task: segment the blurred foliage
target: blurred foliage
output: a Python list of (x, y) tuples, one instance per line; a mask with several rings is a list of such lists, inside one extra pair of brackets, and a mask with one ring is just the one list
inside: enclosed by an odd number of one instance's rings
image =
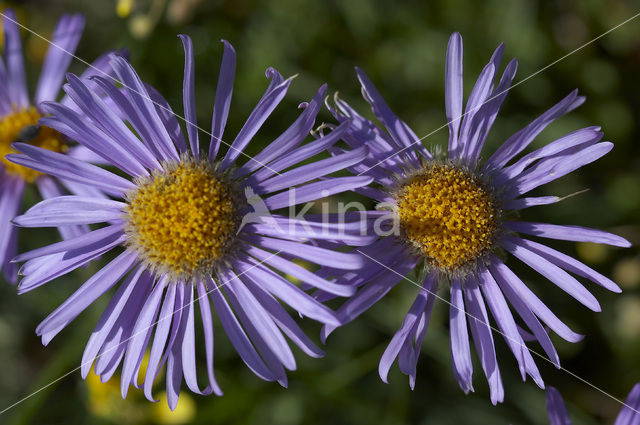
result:
[[(271, 65), (286, 75), (299, 74), (284, 102), (251, 146), (249, 153), (257, 152), (291, 123), (299, 103), (310, 98), (323, 81), (363, 112), (369, 112), (360, 96), (353, 66), (364, 68), (393, 108), (420, 136), (442, 128), (424, 141), (429, 147), (446, 143), (443, 89), (446, 42), (451, 31), (461, 31), (465, 45), (465, 93), (500, 41), (506, 44), (505, 58), (519, 58), (518, 84), (510, 93), (487, 143), (494, 150), (504, 139), (577, 87), (587, 98), (586, 104), (546, 129), (534, 144), (536, 148), (567, 132), (588, 125), (600, 124), (616, 148), (601, 160), (541, 189), (538, 193), (566, 195), (589, 189), (558, 204), (524, 211), (524, 219), (607, 228), (640, 243), (640, 147), (636, 122), (640, 108), (640, 19), (632, 21), (530, 78), (526, 78), (638, 12), (636, 3), (629, 1), (471, 1), (453, 0), (417, 1), (365, 0), (312, 2), (295, 0), (155, 0), (71, 1), (44, 0), (13, 3), (24, 25), (48, 37), (60, 13), (81, 12), (87, 16), (87, 29), (76, 54), (88, 62), (106, 50), (128, 47), (132, 62), (143, 78), (165, 94), (176, 111), (181, 111), (183, 55), (176, 33), (187, 33), (194, 39), (198, 116), (204, 129), (209, 126), (222, 47), (220, 38), (228, 39), (238, 51), (237, 74), (227, 139), (237, 132), (266, 87), (263, 71)], [(407, 380), (394, 366), (387, 386), (377, 377), (377, 363), (391, 335), (401, 323), (417, 288), (402, 283), (365, 315), (329, 338), (324, 359), (309, 359), (298, 351), (298, 370), (290, 374), (289, 390), (259, 380), (246, 369), (218, 328), (216, 347), (216, 373), (225, 397), (202, 397), (183, 391), (178, 409), (171, 414), (164, 403), (149, 404), (135, 389), (124, 402), (120, 397), (117, 376), (104, 385), (92, 376), (85, 383), (77, 370), (0, 416), (0, 423), (89, 424), (179, 423), (300, 424), (547, 424), (544, 395), (532, 382), (521, 382), (514, 360), (503, 343), (498, 344), (498, 354), (506, 389), (505, 404), (495, 407), (489, 403), (486, 383), (476, 363), (476, 392), (466, 396), (457, 388), (450, 367), (445, 305), (437, 305), (423, 348), (415, 392), (409, 389)], [(547, 281), (511, 259), (511, 264), (559, 316), (587, 338), (575, 345), (553, 337), (566, 369), (622, 400), (640, 376), (640, 255), (637, 248), (622, 250), (586, 244), (552, 243), (619, 281), (625, 292), (618, 296), (589, 284), (601, 302), (603, 313), (591, 313)], [(95, 264), (18, 298), (12, 286), (0, 284), (0, 410), (78, 366), (84, 346), (106, 302), (105, 296), (44, 349), (33, 331), (38, 323), (100, 265)], [(576, 424), (612, 423), (621, 405), (592, 387), (536, 358), (547, 383), (561, 389)], [(34, 84), (47, 44), (24, 32), (30, 80)], [(56, 240), (56, 234), (44, 230), (25, 231), (22, 250), (31, 249)], [(309, 335), (318, 335), (319, 325), (305, 322)], [(84, 66), (75, 60), (71, 69), (80, 72)], [(325, 111), (320, 120), (331, 119)]]

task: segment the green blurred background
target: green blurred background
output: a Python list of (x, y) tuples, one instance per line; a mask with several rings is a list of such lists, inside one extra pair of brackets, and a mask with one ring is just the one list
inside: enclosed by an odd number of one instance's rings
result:
[[(640, 11), (638, 3), (619, 1), (433, 1), (331, 0), (319, 2), (287, 0), (255, 1), (156, 0), (0, 2), (0, 7), (15, 6), (22, 24), (48, 37), (61, 13), (80, 12), (87, 16), (87, 29), (76, 54), (89, 62), (106, 50), (127, 47), (140, 76), (163, 92), (177, 111), (182, 111), (183, 52), (176, 34), (185, 33), (193, 37), (196, 59), (196, 87), (199, 119), (202, 127), (209, 128), (223, 38), (229, 40), (238, 52), (238, 65), (227, 139), (235, 134), (266, 87), (264, 70), (272, 65), (286, 75), (299, 74), (282, 105), (254, 142), (249, 152), (258, 152), (294, 119), (297, 103), (309, 99), (323, 81), (364, 112), (369, 112), (361, 98), (353, 66), (364, 68), (397, 113), (421, 136), (445, 124), (443, 90), (445, 49), (449, 33), (459, 31), (464, 37), (466, 94), (498, 43), (506, 42), (505, 58), (519, 58), (518, 82)], [(387, 386), (377, 376), (377, 361), (415, 296), (416, 288), (405, 282), (360, 319), (329, 337), (325, 359), (308, 359), (297, 349), (298, 370), (290, 374), (289, 390), (260, 380), (245, 368), (218, 327), (216, 335), (216, 373), (225, 397), (200, 397), (183, 390), (177, 410), (170, 414), (165, 401), (149, 403), (134, 389), (127, 400), (120, 399), (118, 377), (103, 385), (92, 375), (86, 383), (76, 371), (0, 416), (0, 423), (71, 424), (223, 424), (547, 424), (543, 392), (530, 381), (522, 383), (514, 360), (501, 339), (497, 351), (506, 390), (505, 404), (495, 407), (489, 402), (486, 382), (476, 362), (475, 392), (465, 397), (453, 379), (449, 357), (446, 305), (437, 303), (420, 359), (416, 389), (410, 391), (407, 378), (394, 367)], [(576, 87), (588, 98), (585, 105), (548, 128), (533, 144), (536, 148), (567, 132), (588, 125), (600, 124), (615, 147), (605, 158), (539, 190), (538, 194), (568, 195), (584, 189), (589, 190), (552, 206), (531, 208), (523, 219), (606, 228), (640, 244), (640, 147), (636, 123), (640, 110), (640, 17), (512, 89), (487, 143), (490, 150)], [(589, 283), (603, 306), (603, 313), (593, 314), (542, 278), (511, 260), (511, 264), (562, 319), (587, 338), (575, 345), (553, 337), (566, 369), (621, 399), (640, 378), (640, 258), (637, 248), (621, 250), (587, 244), (551, 243), (618, 281), (625, 291), (618, 296)], [(11, 285), (0, 284), (0, 410), (78, 366), (86, 341), (107, 301), (104, 296), (44, 349), (34, 333), (35, 326), (100, 265), (96, 264), (20, 297)], [(576, 424), (612, 423), (621, 405), (592, 387), (536, 357), (546, 382), (561, 389)], [(43, 41), (24, 32), (32, 92), (47, 45)], [(28, 250), (57, 239), (53, 232), (37, 230), (24, 233), (21, 249)], [(448, 137), (445, 128), (425, 140), (427, 146), (443, 145)], [(316, 323), (303, 324), (312, 337), (320, 331)], [(71, 70), (82, 71), (81, 63), (74, 62)], [(319, 120), (331, 119), (325, 111)]]

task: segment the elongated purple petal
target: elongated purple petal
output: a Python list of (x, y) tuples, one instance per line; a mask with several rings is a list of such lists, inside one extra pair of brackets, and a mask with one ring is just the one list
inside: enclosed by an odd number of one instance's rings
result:
[(449, 157), (453, 158), (457, 156), (458, 146), (458, 135), (462, 113), (463, 97), (463, 44), (461, 35), (456, 32), (451, 35), (447, 48), (445, 72), (445, 106), (447, 123), (449, 128), (449, 141), (448, 145)]
[(138, 281), (144, 270), (140, 266), (136, 271), (130, 274), (120, 286), (110, 301), (100, 318), (88, 341), (82, 356), (81, 373), (83, 379), (86, 379), (95, 358), (122, 312), (130, 297), (134, 297), (134, 292), (139, 292), (145, 285), (138, 285)]
[[(298, 147), (308, 135), (313, 127), (315, 120), (327, 91), (327, 85), (323, 84), (319, 89), (313, 99), (305, 106), (303, 111), (290, 127), (286, 130), (275, 140), (266, 147), (259, 153), (241, 167), (236, 174), (239, 177), (251, 172), (257, 171), (251, 178), (256, 181), (261, 181), (273, 174), (274, 171), (280, 171), (276, 162), (282, 161), (287, 162), (288, 156), (283, 155)], [(267, 168), (263, 164), (269, 164)], [(281, 167), (282, 170), (287, 167)]]
[(584, 305), (594, 311), (600, 311), (600, 306), (596, 298), (579, 282), (574, 278), (554, 264), (546, 259), (518, 243), (516, 239), (512, 238), (505, 238), (502, 243), (503, 247), (526, 264), (548, 279)]
[(250, 279), (244, 282), (285, 335), (304, 352), (308, 355), (316, 358), (324, 356), (324, 352), (311, 341), (279, 302), (271, 295)]
[(583, 339), (583, 336), (574, 332), (566, 325), (561, 321), (551, 311), (503, 262), (493, 255), (489, 267), (492, 274), (499, 283), (501, 287), (509, 286), (512, 293), (517, 294), (522, 300), (547, 326), (564, 339), (570, 342), (578, 342)]
[(12, 9), (6, 9), (3, 13), (2, 27), (4, 34), (4, 46), (5, 62), (7, 65), (7, 69), (9, 80), (8, 86), (11, 103), (19, 108), (26, 108), (29, 104), (26, 82), (26, 76), (24, 66), (22, 44), (16, 14)]
[(259, 130), (266, 120), (284, 97), (290, 85), (292, 80), (288, 79), (274, 87), (267, 90), (252, 112), (242, 128), (229, 148), (221, 164), (222, 169), (225, 169), (232, 165), (253, 137)]
[(476, 278), (472, 277), (466, 280), (464, 291), (466, 307), (470, 316), (469, 321), (469, 325), (475, 346), (482, 365), (482, 367), (489, 384), (491, 401), (495, 405), (504, 400), (504, 390), (496, 357), (494, 342), (487, 312)]
[[(269, 348), (277, 358), (287, 369), (292, 370), (296, 369), (296, 363), (292, 352), (280, 330), (257, 300), (246, 287), (239, 277), (230, 272), (224, 275), (228, 281), (226, 287), (228, 291), (232, 292), (238, 301), (240, 307), (261, 336)], [(248, 276), (253, 270), (238, 268), (241, 272), (245, 271)], [(264, 284), (266, 279), (260, 283)]]
[(604, 244), (622, 247), (630, 247), (631, 243), (622, 237), (601, 230), (569, 225), (556, 225), (544, 223), (540, 223), (513, 221), (507, 221), (506, 226), (511, 230), (532, 235), (546, 238), (582, 242), (602, 243)]
[(275, 192), (287, 188), (308, 182), (315, 179), (346, 168), (360, 162), (368, 154), (368, 148), (364, 146), (343, 154), (304, 165), (271, 178), (254, 186), (254, 190), (259, 194)]
[(211, 137), (209, 152), (209, 159), (213, 161), (216, 159), (223, 136), (229, 111), (232, 95), (236, 64), (236, 54), (232, 45), (225, 40), (221, 40), (224, 46), (222, 61), (219, 74), (213, 111)]
[(327, 324), (340, 325), (335, 313), (290, 282), (277, 274), (256, 262), (252, 262), (246, 263), (237, 259), (235, 264), (238, 271), (254, 282), (254, 283), (284, 302), (290, 306), (302, 315)]
[(354, 253), (345, 253), (317, 247), (310, 245), (289, 241), (265, 237), (247, 235), (242, 237), (247, 241), (254, 243), (258, 246), (265, 249), (279, 251), (290, 254), (296, 257), (321, 265), (347, 270), (356, 270), (361, 268), (364, 264), (363, 258), (360, 254)]
[(35, 96), (35, 103), (39, 104), (44, 101), (51, 101), (56, 99), (60, 89), (64, 75), (72, 59), (78, 44), (80, 40), (85, 23), (85, 18), (81, 15), (78, 14), (74, 15), (63, 15), (58, 22), (54, 31), (52, 38), (52, 42), (48, 49), (41, 71)]
[(18, 255), (11, 261), (16, 262), (21, 262), (56, 253), (67, 251), (73, 251), (81, 249), (85, 247), (90, 246), (106, 237), (117, 234), (121, 234), (124, 229), (124, 223), (120, 223), (109, 226), (69, 239), (39, 248)]
[(640, 425), (640, 413), (637, 412), (640, 411), (640, 384), (636, 384), (631, 391), (627, 397), (625, 401), (625, 406), (621, 410), (614, 424), (615, 425)]
[(152, 393), (153, 384), (159, 370), (160, 362), (163, 357), (165, 346), (167, 342), (172, 321), (172, 316), (175, 310), (176, 292), (176, 284), (171, 283), (167, 286), (167, 290), (160, 310), (159, 319), (155, 326), (155, 332), (151, 348), (147, 365), (143, 388), (145, 396), (149, 401), (156, 401)]
[(462, 390), (466, 393), (473, 390), (472, 380), (473, 366), (471, 361), (467, 321), (462, 289), (460, 279), (454, 278), (451, 283), (451, 297), (450, 316), (449, 320), (450, 326), (450, 336), (451, 358), (454, 374)]
[(8, 255), (13, 249), (11, 246), (12, 236), (17, 230), (12, 226), (11, 221), (19, 211), (25, 184), (22, 179), (4, 176), (0, 182), (0, 261), (4, 262)]
[(214, 332), (212, 314), (207, 291), (204, 282), (200, 279), (197, 280), (197, 288), (198, 300), (200, 308), (205, 344), (205, 349), (207, 373), (209, 381), (209, 386), (212, 390), (214, 394), (221, 396), (223, 393), (216, 380), (214, 373)]
[(133, 327), (132, 333), (126, 348), (126, 352), (123, 364), (121, 378), (121, 394), (123, 398), (126, 398), (129, 386), (136, 372), (136, 368), (143, 355), (149, 340), (160, 305), (167, 281), (164, 277), (156, 283), (154, 288), (142, 307)]
[(133, 183), (108, 171), (90, 164), (71, 158), (66, 155), (33, 146), (23, 143), (13, 143), (14, 148), (24, 154), (10, 154), (5, 157), (12, 162), (58, 177), (97, 187), (109, 194), (121, 197), (124, 192), (135, 187)]
[[(432, 295), (427, 290), (431, 291), (431, 286), (425, 290), (421, 289), (404, 319), (402, 324), (389, 343), (380, 359), (378, 370), (379, 376), (383, 382), (388, 383), (388, 373), (393, 363), (399, 354), (402, 347), (406, 340), (412, 337), (411, 332), (414, 328), (416, 321), (420, 320), (421, 314), (425, 311), (428, 300)], [(433, 280), (428, 282), (432, 284)]]
[(535, 188), (557, 179), (585, 165), (595, 161), (605, 155), (613, 148), (613, 144), (609, 142), (602, 142), (584, 148), (580, 146), (568, 149), (561, 153), (548, 158), (543, 159), (521, 174), (518, 178), (511, 182), (513, 186), (504, 193), (505, 199), (526, 193)]
[(356, 290), (345, 285), (336, 284), (320, 277), (316, 274), (278, 255), (275, 255), (267, 251), (262, 250), (257, 247), (248, 245), (243, 248), (248, 253), (260, 261), (271, 266), (280, 271), (288, 274), (306, 283), (324, 291), (336, 294), (342, 296), (350, 296)]
[(21, 294), (36, 288), (56, 278), (72, 271), (84, 265), (120, 244), (127, 239), (126, 235), (119, 233), (113, 233), (85, 247), (57, 253), (27, 261), (19, 271), (25, 276), (20, 283), (18, 287), (18, 293)]
[(161, 167), (158, 161), (137, 136), (133, 134), (122, 119), (103, 100), (87, 87), (88, 83), (71, 74), (68, 75), (69, 85), (68, 92), (73, 95), (74, 101), (82, 107), (83, 113), (87, 114), (100, 129), (111, 137), (106, 139), (109, 149), (117, 149), (126, 153), (134, 158), (145, 167), (152, 169), (157, 169)]
[(546, 401), (549, 420), (551, 425), (572, 425), (570, 418), (561, 395), (557, 389), (553, 387), (548, 387), (546, 391)]
[(418, 138), (405, 122), (401, 120), (394, 114), (378, 91), (365, 73), (360, 68), (356, 67), (356, 72), (362, 88), (363, 96), (371, 106), (372, 110), (380, 122), (384, 125), (392, 139), (400, 150), (404, 150), (402, 154), (411, 164), (418, 165), (418, 159), (413, 149), (419, 144)]
[[(342, 136), (349, 126), (349, 122), (346, 121), (337, 127), (326, 136), (322, 137), (317, 140), (291, 152), (287, 155), (275, 160), (268, 165), (268, 167), (264, 167), (254, 174), (252, 181), (260, 182), (275, 172), (279, 172), (316, 155), (324, 151), (339, 141)], [(265, 181), (265, 183), (273, 183), (273, 179)], [(316, 162), (316, 166), (321, 167), (320, 162)], [(330, 174), (329, 170), (324, 174)]]
[(194, 59), (192, 39), (189, 36), (180, 34), (179, 36), (182, 42), (185, 53), (184, 79), (183, 84), (183, 102), (187, 132), (192, 153), (197, 160), (199, 157), (199, 144), (195, 98), (194, 71)]
[(154, 145), (165, 160), (179, 160), (178, 154), (169, 134), (156, 110), (155, 105), (150, 98), (146, 88), (133, 68), (124, 58), (114, 55), (111, 58), (110, 63), (116, 73), (123, 84), (128, 94), (140, 113), (142, 118), (142, 124), (146, 129), (149, 134), (154, 137), (147, 142)]
[(577, 90), (575, 90), (551, 108), (534, 120), (529, 125), (512, 136), (500, 146), (484, 165), (483, 170), (495, 169), (504, 167), (506, 163), (528, 146), (540, 132), (556, 119), (581, 105), (586, 98), (577, 95)]
[[(38, 325), (36, 332), (39, 336), (47, 333), (51, 330), (60, 327), (64, 327), (100, 296), (109, 289), (125, 274), (134, 266), (137, 260), (137, 255), (126, 250), (110, 263), (106, 266), (96, 273), (61, 305)], [(49, 341), (43, 341), (44, 345)]]
[(214, 305), (215, 310), (218, 314), (223, 327), (232, 344), (245, 364), (259, 377), (268, 381), (275, 381), (276, 379), (255, 350), (251, 343), (218, 287), (210, 277), (207, 277), (208, 292)]
[(269, 210), (275, 210), (281, 208), (308, 202), (324, 197), (366, 186), (372, 182), (374, 178), (367, 176), (356, 176), (352, 177), (338, 177), (311, 183), (301, 186), (295, 188), (290, 191), (283, 192), (267, 197), (264, 201)]

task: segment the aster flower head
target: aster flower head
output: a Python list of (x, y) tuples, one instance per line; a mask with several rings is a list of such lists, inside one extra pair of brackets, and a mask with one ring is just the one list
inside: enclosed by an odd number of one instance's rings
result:
[[(292, 261), (296, 258), (338, 269), (359, 269), (364, 262), (359, 254), (338, 252), (318, 246), (313, 241), (335, 240), (350, 232), (342, 223), (300, 226), (299, 220), (270, 212), (371, 183), (371, 177), (333, 177), (329, 174), (363, 160), (368, 148), (359, 148), (338, 156), (299, 165), (338, 141), (349, 123), (322, 138), (301, 146), (313, 126), (327, 89), (323, 85), (292, 125), (255, 157), (242, 162), (245, 149), (283, 98), (292, 81), (268, 68), (269, 86), (224, 155), (219, 152), (230, 107), (236, 63), (234, 48), (225, 41), (212, 118), (211, 139), (207, 153), (202, 151), (196, 122), (194, 84), (194, 62), (191, 38), (181, 35), (186, 57), (183, 91), (186, 138), (169, 106), (159, 93), (143, 83), (131, 65), (123, 57), (111, 56), (110, 63), (123, 86), (120, 90), (112, 82), (98, 75), (92, 79), (98, 88), (92, 90), (83, 80), (69, 73), (65, 91), (89, 119), (83, 121), (73, 109), (57, 103), (46, 103), (44, 109), (50, 114), (40, 122), (71, 137), (130, 177), (126, 178), (83, 161), (19, 142), (14, 147), (22, 153), (8, 156), (15, 163), (109, 193), (114, 199), (85, 196), (65, 196), (43, 201), (14, 220), (17, 225), (31, 227), (105, 223), (90, 233), (19, 255), (15, 260), (24, 261), (20, 291), (30, 291), (115, 249), (119, 255), (87, 281), (36, 328), (45, 345), (103, 293), (118, 286), (88, 342), (82, 360), (82, 373), (85, 378), (92, 366), (103, 381), (110, 379), (121, 363), (121, 391), (124, 398), (131, 384), (143, 389), (147, 399), (154, 400), (152, 388), (156, 376), (165, 364), (168, 405), (175, 409), (183, 377), (190, 390), (202, 394), (222, 394), (213, 374), (213, 313), (217, 314), (229, 339), (244, 362), (260, 378), (287, 386), (285, 369), (294, 370), (297, 364), (285, 336), (309, 356), (318, 357), (324, 353), (308, 338), (280, 302), (287, 304), (300, 314), (326, 324), (338, 325), (334, 313), (283, 277), (285, 273), (309, 285), (337, 295), (349, 296), (354, 290), (318, 276)], [(195, 321), (202, 323), (208, 385), (202, 389), (196, 376)], [(352, 232), (351, 244), (370, 244), (372, 239)], [(143, 357), (149, 349), (149, 359), (145, 375), (138, 378)], [(284, 190), (295, 186), (295, 198)], [(201, 320), (194, 319), (197, 302)], [(112, 110), (101, 96), (117, 108)]]
[[(448, 150), (442, 154), (431, 154), (409, 127), (393, 113), (364, 72), (357, 68), (363, 94), (383, 128), (364, 118), (344, 101), (336, 98), (336, 109), (330, 108), (339, 122), (350, 120), (352, 124), (343, 138), (351, 147), (368, 146), (371, 150), (363, 162), (351, 168), (351, 172), (375, 178), (372, 186), (355, 190), (378, 201), (378, 209), (389, 210), (387, 223), (379, 222), (375, 230), (383, 236), (375, 243), (359, 249), (369, 260), (364, 272), (346, 279), (360, 290), (337, 311), (342, 324), (348, 323), (381, 299), (412, 270), (416, 270), (421, 289), (403, 322), (381, 358), (378, 372), (385, 383), (392, 363), (398, 358), (400, 370), (409, 376), (412, 388), (415, 383), (417, 361), (438, 288), (448, 286), (451, 356), (454, 375), (464, 392), (473, 391), (470, 334), (489, 383), (493, 404), (503, 400), (504, 394), (489, 319), (491, 315), (517, 361), (524, 380), (528, 374), (542, 388), (543, 381), (525, 341), (537, 340), (551, 361), (559, 368), (559, 359), (544, 324), (567, 341), (576, 342), (583, 337), (569, 329), (506, 264), (506, 258), (514, 257), (533, 269), (593, 311), (599, 311), (600, 307), (595, 297), (574, 275), (591, 281), (613, 292), (621, 291), (615, 283), (577, 260), (529, 237), (600, 243), (623, 247), (630, 246), (625, 239), (607, 232), (576, 226), (518, 221), (517, 212), (529, 207), (559, 202), (558, 196), (529, 196), (532, 190), (561, 177), (605, 155), (612, 147), (611, 142), (601, 142), (602, 135), (598, 126), (579, 129), (532, 152), (516, 158), (548, 124), (583, 103), (584, 98), (573, 92), (504, 142), (485, 162), (480, 160), (483, 146), (516, 72), (517, 61), (511, 60), (498, 80), (498, 71), (504, 45), (498, 47), (478, 78), (463, 110), (462, 39), (458, 33), (451, 35), (446, 58), (445, 107), (449, 130)], [(335, 327), (327, 325), (322, 332), (325, 338)], [(526, 327), (516, 324), (517, 316)]]
[[(546, 391), (546, 400), (548, 416), (550, 425), (572, 425), (572, 422), (560, 393), (556, 388), (549, 386)], [(616, 418), (614, 425), (640, 425), (640, 413), (636, 412), (640, 410), (640, 382), (632, 388), (625, 401), (624, 406), (620, 411)]]
[[(67, 191), (78, 195), (94, 191), (79, 186), (73, 182), (54, 178), (41, 172), (18, 165), (6, 160), (5, 154), (17, 152), (11, 148), (12, 142), (19, 141), (51, 151), (77, 157), (91, 157), (85, 147), (69, 145), (69, 141), (62, 133), (37, 123), (44, 114), (40, 103), (58, 99), (63, 79), (81, 37), (85, 22), (83, 15), (63, 15), (58, 22), (52, 37), (52, 46), (48, 49), (33, 98), (28, 95), (20, 32), (14, 10), (8, 9), (3, 11), (2, 27), (4, 32), (4, 56), (0, 61), (0, 206), (0, 264), (6, 280), (13, 283), (17, 281), (17, 267), (9, 261), (16, 255), (18, 238), (17, 230), (9, 221), (19, 212), (24, 189), (29, 184), (34, 184), (43, 198), (59, 196)], [(110, 73), (106, 55), (97, 59), (91, 67), (81, 76), (86, 79), (97, 72)], [(75, 237), (88, 229), (84, 225), (60, 226), (59, 231), (64, 238)], [(63, 97), (60, 102), (67, 104), (69, 98)]]

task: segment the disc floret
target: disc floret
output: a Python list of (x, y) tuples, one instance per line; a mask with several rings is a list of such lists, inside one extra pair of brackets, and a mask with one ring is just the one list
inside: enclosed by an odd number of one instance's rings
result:
[(472, 172), (453, 164), (434, 164), (426, 164), (419, 172), (413, 174), (401, 185), (394, 195), (397, 205), (400, 228), (402, 235), (425, 259), (427, 265), (448, 274), (465, 274), (472, 269), (476, 262), (492, 250), (495, 242), (499, 221), (499, 210), (492, 194), (481, 181)]
[(239, 213), (242, 205), (238, 191), (229, 178), (217, 171), (215, 166), (205, 161), (197, 161), (184, 156), (181, 161), (164, 164), (163, 169), (138, 180), (137, 188), (127, 193), (126, 222), (126, 231), (129, 236), (129, 247), (136, 250), (149, 267), (160, 273), (169, 273), (177, 279), (190, 279), (200, 274), (211, 273), (217, 264), (224, 261), (225, 257), (231, 252), (240, 221)]
[(45, 149), (60, 153), (66, 152), (68, 147), (65, 143), (62, 134), (48, 127), (39, 125), (38, 122), (42, 116), (35, 107), (30, 107), (19, 110), (17, 110), (0, 118), (0, 160), (6, 172), (14, 176), (20, 177), (27, 182), (32, 183), (43, 174), (38, 171), (16, 164), (5, 159), (5, 155), (18, 152), (10, 146), (15, 142), (24, 142)]

